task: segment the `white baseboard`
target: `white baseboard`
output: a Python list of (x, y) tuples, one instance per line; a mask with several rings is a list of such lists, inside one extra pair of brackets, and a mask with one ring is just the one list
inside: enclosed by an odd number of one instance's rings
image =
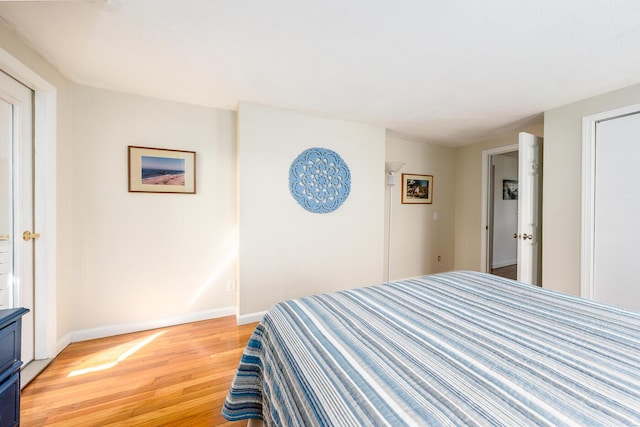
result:
[(181, 315), (167, 318), (131, 323), (108, 326), (71, 332), (58, 345), (60, 351), (70, 343), (134, 332), (142, 331), (170, 326), (234, 315), (236, 311), (235, 307), (226, 307), (223, 308)]
[(492, 268), (494, 269), (508, 266), (517, 264), (517, 259), (512, 259), (514, 260), (508, 260), (499, 262), (495, 262), (492, 264)]
[(35, 378), (54, 360), (51, 358), (47, 359), (33, 360), (26, 365), (21, 367), (20, 380), (20, 389), (22, 390), (27, 385)]
[(67, 347), (72, 341), (72, 333), (68, 333), (70, 334), (67, 334), (61, 339), (56, 343), (56, 354), (52, 357), (55, 357)]
[(252, 313), (244, 315), (237, 315), (236, 317), (236, 321), (238, 325), (244, 325), (249, 323), (260, 322), (263, 318), (266, 313), (266, 311), (262, 311), (260, 312)]

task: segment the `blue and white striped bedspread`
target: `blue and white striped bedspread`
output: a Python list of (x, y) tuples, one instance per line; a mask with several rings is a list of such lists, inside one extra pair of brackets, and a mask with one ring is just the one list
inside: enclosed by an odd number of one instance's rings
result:
[(262, 418), (266, 425), (339, 425), (344, 426), (401, 425), (492, 425), (609, 426), (640, 425), (640, 314), (483, 274), (470, 272), (452, 272), (411, 280), (287, 301), (274, 306), (259, 324), (247, 346), (222, 411), (227, 420)]

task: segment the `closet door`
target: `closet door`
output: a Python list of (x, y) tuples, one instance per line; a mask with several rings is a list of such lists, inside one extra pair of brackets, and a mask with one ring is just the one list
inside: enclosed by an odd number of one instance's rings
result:
[(595, 172), (594, 246), (593, 295), (595, 300), (620, 307), (640, 311), (640, 277), (638, 273), (640, 234), (640, 139), (640, 112), (596, 123)]

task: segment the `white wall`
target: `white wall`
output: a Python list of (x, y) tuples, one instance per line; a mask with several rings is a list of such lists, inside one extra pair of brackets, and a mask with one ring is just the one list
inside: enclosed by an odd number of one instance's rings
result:
[[(235, 161), (236, 120), (233, 112), (164, 101), (75, 85), (71, 89), (71, 189), (70, 212), (73, 230), (70, 236), (73, 265), (71, 305), (74, 331), (116, 327), (122, 324), (136, 324), (221, 309), (233, 312), (235, 293), (225, 291), (226, 282), (235, 280), (236, 258)], [(197, 156), (197, 195), (129, 193), (127, 181), (127, 145), (188, 150), (195, 151)]]
[[(237, 255), (236, 230), (236, 179), (235, 112), (204, 108), (134, 96), (73, 85), (0, 20), (0, 47), (55, 87), (57, 104), (56, 126), (56, 266), (56, 317), (56, 341), (63, 345), (77, 332), (111, 333), (137, 327), (152, 326), (160, 321), (192, 318), (204, 314), (232, 312), (236, 294), (224, 290), (227, 282), (235, 279)], [(156, 195), (127, 193), (126, 146), (135, 144), (195, 150), (198, 154), (198, 195)]]
[[(455, 268), (480, 268), (481, 150), (516, 143), (517, 132), (454, 150), (393, 137), (385, 138), (384, 129), (257, 106), (243, 106), (250, 123), (240, 122), (240, 146), (236, 148), (236, 113), (150, 99), (73, 85), (0, 21), (0, 46), (52, 83), (57, 88), (57, 322), (58, 338), (79, 330), (107, 328), (125, 323), (139, 323), (233, 306), (236, 296), (224, 290), (227, 281), (235, 279), (236, 256), (248, 257), (253, 264), (239, 264), (240, 278), (250, 283), (240, 291), (241, 314), (259, 311), (284, 298), (336, 289), (378, 283), (384, 280), (385, 160), (407, 162), (402, 172), (434, 174), (434, 205), (399, 205), (399, 190), (394, 192), (394, 241), (393, 278), (402, 278)], [(564, 147), (561, 140), (575, 136), (575, 123), (564, 129), (564, 113), (577, 117), (572, 111), (551, 111), (546, 118), (556, 130), (550, 151), (545, 153), (545, 175), (549, 166), (556, 180), (568, 168), (569, 197), (560, 186), (546, 190), (553, 205), (546, 203), (545, 234), (545, 270), (552, 282), (576, 275), (575, 218), (562, 217), (568, 204), (572, 208), (577, 189), (572, 187), (578, 156), (575, 140)], [(336, 212), (321, 215), (304, 212), (288, 194), (288, 168), (294, 157), (309, 146), (321, 146), (338, 151), (352, 168), (354, 186), (349, 200)], [(126, 145), (143, 145), (193, 150), (198, 152), (198, 195), (131, 194), (126, 191)], [(240, 180), (246, 184), (240, 194), (240, 213), (236, 207), (236, 149), (251, 160), (240, 162)], [(240, 250), (234, 244), (239, 217), (242, 225)], [(621, 95), (625, 100), (640, 97), (640, 87)], [(543, 127), (524, 129), (541, 136)], [(565, 248), (570, 262), (562, 266)], [(253, 190), (265, 185), (273, 191)], [(440, 219), (431, 219), (436, 210)]]
[[(393, 136), (387, 136), (386, 149), (386, 161), (397, 161), (406, 163), (396, 175), (396, 184), (393, 189), (391, 267), (391, 280), (418, 276), (453, 269), (454, 259), (453, 237), (454, 229), (455, 149), (443, 147)], [(401, 204), (402, 180), (402, 173), (433, 175), (432, 204)], [(388, 202), (389, 190), (387, 186), (385, 200), (385, 225), (388, 219)], [(385, 240), (385, 256), (388, 245)], [(387, 266), (385, 262), (385, 279)], [(438, 219), (434, 220), (434, 213)]]
[(518, 180), (518, 157), (503, 155), (494, 155), (492, 159), (494, 167), (494, 207), (493, 212), (494, 216), (493, 239), (492, 269), (517, 264), (517, 241), (513, 238), (513, 234), (517, 231), (517, 200), (504, 200), (502, 195), (503, 189), (503, 180)]
[[(238, 115), (239, 207), (239, 287), (238, 314), (242, 316), (258, 313), (283, 300), (311, 294), (380, 283), (382, 279), (383, 264), (385, 132), (383, 128), (369, 126), (252, 104), (241, 104)], [(288, 184), (289, 168), (293, 160), (303, 151), (314, 146), (335, 150), (350, 167), (352, 183), (350, 195), (341, 207), (331, 213), (317, 214), (306, 211), (291, 197)]]
[[(59, 344), (80, 331), (80, 338), (156, 324), (159, 319), (182, 318), (235, 305), (235, 295), (224, 290), (228, 281), (236, 278), (235, 261), (239, 253), (252, 252), (247, 246), (238, 250), (234, 242), (237, 226), (235, 113), (163, 101), (73, 85), (0, 20), (0, 46), (57, 87), (57, 246), (56, 263), (57, 339)], [(340, 210), (324, 216), (295, 211), (307, 224), (314, 223), (316, 241), (305, 240), (305, 248), (328, 252), (341, 259), (339, 263), (322, 264), (313, 251), (292, 255), (303, 260), (284, 273), (289, 277), (313, 277), (320, 270), (344, 277), (344, 281), (315, 282), (298, 290), (298, 282), (287, 281), (284, 291), (261, 282), (258, 296), (275, 294), (274, 301), (295, 295), (382, 282), (384, 265), (385, 159), (406, 161), (406, 171), (434, 174), (434, 205), (400, 206), (396, 199), (396, 241), (403, 246), (394, 258), (394, 277), (408, 277), (451, 268), (453, 260), (453, 150), (396, 138), (385, 138), (384, 129), (287, 112), (284, 127), (289, 138), (286, 143), (279, 141), (275, 132), (268, 141), (259, 134), (255, 148), (270, 154), (269, 143), (281, 148), (290, 143), (294, 149), (276, 159), (286, 165), (278, 179), (288, 180), (288, 166), (295, 155), (312, 144), (336, 149), (348, 162), (354, 175), (354, 187), (350, 198)], [(135, 144), (193, 150), (198, 153), (198, 195), (129, 194), (126, 188), (126, 146)], [(352, 236), (350, 245), (336, 245), (331, 231), (335, 222), (340, 222), (342, 235)], [(266, 109), (264, 120), (269, 127), (273, 111)], [(433, 222), (430, 214), (437, 208), (440, 219)], [(257, 179), (278, 174), (274, 168)], [(279, 218), (281, 205), (274, 206), (275, 218)], [(286, 189), (285, 201), (295, 203)], [(436, 254), (442, 255), (442, 262), (434, 261)], [(279, 233), (272, 246), (279, 246)], [(246, 179), (255, 178), (250, 169)], [(281, 225), (286, 221), (278, 219), (274, 222)]]
[[(640, 84), (625, 88), (547, 111), (544, 116), (545, 123), (543, 201), (543, 283), (546, 287), (579, 296), (580, 286), (581, 217), (582, 129), (582, 118), (586, 116), (628, 106), (639, 103), (640, 97)], [(632, 250), (635, 248), (621, 248), (621, 250)]]

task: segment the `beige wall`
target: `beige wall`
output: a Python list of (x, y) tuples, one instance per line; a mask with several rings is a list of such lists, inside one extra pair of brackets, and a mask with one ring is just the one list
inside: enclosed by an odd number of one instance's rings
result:
[[(235, 279), (236, 259), (235, 162), (236, 116), (234, 112), (164, 101), (73, 85), (71, 101), (72, 128), (71, 137), (71, 218), (74, 232), (70, 235), (73, 264), (72, 288), (73, 328), (82, 330), (182, 316), (235, 306), (235, 293), (225, 291), (226, 283)], [(127, 181), (127, 145), (187, 150), (197, 152), (197, 194), (167, 194), (129, 193)]]
[[(452, 270), (454, 263), (454, 250), (453, 245), (454, 227), (455, 149), (443, 147), (396, 137), (388, 136), (386, 140), (386, 161), (397, 161), (406, 163), (396, 175), (396, 184), (393, 189), (391, 267), (391, 280), (418, 276), (431, 273)], [(402, 180), (402, 173), (433, 175), (433, 203), (428, 205), (420, 204), (401, 204)], [(389, 190), (387, 186), (384, 209), (386, 225), (388, 220), (388, 202)], [(387, 266), (384, 262), (385, 278)], [(385, 240), (385, 254), (388, 245)], [(438, 219), (433, 220), (435, 213)]]
[(543, 198), (543, 283), (546, 287), (579, 296), (580, 283), (581, 213), (582, 135), (582, 117), (640, 103), (640, 84), (574, 103), (545, 112), (544, 173)]
[[(235, 305), (235, 295), (223, 289), (235, 276), (235, 262), (238, 254), (251, 256), (251, 245), (235, 246), (238, 217), (266, 208), (270, 222), (256, 216), (244, 224), (248, 226), (290, 230), (306, 214), (291, 206), (281, 212), (282, 205), (295, 203), (288, 193), (278, 194), (274, 206), (258, 205), (248, 190), (241, 204), (250, 208), (236, 212), (236, 151), (247, 147), (236, 146), (236, 113), (121, 94), (73, 85), (0, 21), (0, 47), (57, 87), (57, 264), (57, 334), (59, 339), (73, 331), (197, 312)], [(358, 272), (341, 265), (335, 272), (343, 273), (349, 282), (328, 284), (315, 281), (298, 290), (298, 278), (309, 278), (320, 268), (316, 252), (304, 263), (291, 261), (294, 246), (285, 246), (275, 235), (267, 260), (277, 253), (287, 255), (286, 266), (265, 262), (268, 270), (282, 269), (265, 281), (261, 264), (249, 273), (259, 292), (253, 295), (241, 293), (240, 300), (248, 297), (243, 314), (264, 309), (270, 302), (291, 296), (381, 282), (385, 276), (385, 203), (384, 160), (406, 162), (401, 172), (434, 174), (434, 205), (401, 206), (399, 186), (394, 190), (394, 245), (392, 278), (408, 277), (451, 269), (480, 269), (482, 150), (518, 143), (516, 131), (471, 145), (449, 149), (384, 135), (384, 129), (290, 113), (285, 114), (286, 141), (271, 127), (268, 135), (259, 132), (269, 128), (279, 109), (256, 110), (261, 127), (240, 128), (255, 133), (250, 148), (261, 155), (252, 155), (253, 161), (267, 168), (266, 174), (252, 174), (253, 164), (241, 162), (240, 180), (247, 179), (249, 188), (255, 179), (287, 180), (288, 165), (298, 153), (312, 144), (336, 149), (349, 163), (367, 202), (358, 201), (354, 192), (343, 208), (328, 216), (311, 214), (311, 229), (331, 229), (333, 217), (346, 215), (348, 203), (357, 204), (358, 215), (346, 221), (357, 226), (358, 249), (332, 246), (330, 234), (320, 235), (319, 247), (332, 248), (335, 256), (357, 253)], [(544, 133), (543, 228), (543, 286), (576, 295), (579, 290), (580, 263), (581, 117), (640, 102), (640, 84), (545, 112)], [(129, 194), (126, 190), (126, 145), (146, 145), (188, 149), (198, 151), (198, 195)], [(339, 135), (355, 136), (356, 144), (332, 137)], [(542, 136), (542, 125), (522, 129)], [(278, 283), (284, 273), (286, 286)], [(320, 127), (305, 120), (323, 122)], [(336, 125), (341, 131), (326, 131)]]
[[(456, 149), (455, 175), (455, 234), (454, 239), (455, 255), (454, 269), (481, 271), (481, 235), (483, 231), (482, 216), (482, 152), (489, 149), (518, 144), (518, 132), (509, 132), (494, 137), (487, 140), (461, 147)], [(531, 133), (538, 136), (543, 136), (543, 124), (526, 127), (522, 131)]]
[[(56, 341), (60, 350), (78, 331), (103, 330), (107, 334), (119, 331), (117, 325), (152, 325), (159, 320), (188, 318), (189, 314), (208, 313), (220, 309), (232, 312), (236, 293), (225, 291), (226, 283), (235, 280), (237, 255), (235, 178), (236, 126), (234, 112), (198, 107), (105, 91), (72, 84), (49, 63), (27, 46), (0, 21), (0, 47), (55, 87), (57, 103), (56, 138), (56, 285)], [(127, 145), (142, 145), (193, 150), (198, 153), (198, 195), (133, 194), (127, 192)]]
[[(261, 312), (279, 301), (311, 294), (380, 283), (382, 279), (384, 214), (382, 207), (384, 202), (384, 156), (385, 132), (383, 128), (369, 126), (252, 104), (241, 104), (238, 115), (239, 203), (239, 314), (243, 316)], [(290, 194), (288, 179), (290, 164), (301, 152), (313, 146), (335, 150), (351, 168), (351, 193), (342, 206), (330, 213), (311, 213), (302, 208)]]
[[(236, 113), (139, 97), (72, 84), (0, 22), (0, 47), (51, 83), (57, 90), (57, 213), (57, 246), (56, 261), (57, 341), (63, 343), (79, 331), (118, 331), (119, 325), (146, 325), (159, 319), (176, 318), (235, 305), (235, 293), (226, 291), (226, 284), (236, 278), (237, 255), (250, 253), (250, 247), (237, 249), (238, 212), (236, 206)], [(453, 150), (395, 138), (385, 139), (385, 129), (291, 113), (286, 115), (285, 127), (292, 131), (285, 145), (272, 138), (269, 142), (259, 133), (255, 148), (274, 146), (286, 151), (275, 160), (285, 165), (282, 175), (272, 168), (268, 173), (286, 181), (288, 164), (300, 151), (312, 144), (334, 149), (345, 156), (354, 174), (353, 192), (343, 207), (329, 216), (306, 214), (297, 206), (293, 214), (313, 219), (315, 229), (331, 229), (335, 216), (343, 224), (334, 240), (331, 233), (315, 233), (320, 240), (303, 242), (332, 253), (343, 262), (338, 270), (318, 263), (319, 257), (307, 253), (306, 260), (283, 272), (292, 277), (309, 279), (320, 269), (342, 277), (333, 283), (312, 281), (300, 290), (298, 282), (287, 281), (287, 290), (281, 292), (277, 284), (263, 288), (274, 301), (292, 296), (383, 282), (384, 278), (385, 182), (384, 173), (385, 151), (389, 159), (407, 162), (405, 172), (434, 174), (434, 205), (402, 206), (396, 198), (394, 229), (396, 239), (408, 248), (394, 257), (394, 278), (407, 277), (453, 268)], [(193, 150), (198, 153), (198, 195), (128, 194), (126, 151), (127, 144)], [(335, 241), (347, 234), (352, 244), (335, 246)], [(269, 124), (273, 117), (267, 110), (258, 120)], [(240, 176), (252, 180), (257, 177), (249, 169)], [(289, 226), (287, 213), (275, 223)], [(249, 311), (261, 309), (267, 304), (259, 300)], [(285, 203), (295, 203), (285, 188)], [(251, 274), (259, 277), (264, 271), (257, 267)], [(255, 159), (264, 166), (274, 166), (260, 158)], [(437, 211), (440, 219), (433, 222), (432, 212)], [(275, 204), (274, 215), (282, 214)], [(280, 246), (278, 235), (272, 242)], [(310, 125), (305, 120), (323, 123)], [(357, 261), (348, 261), (356, 253)]]

